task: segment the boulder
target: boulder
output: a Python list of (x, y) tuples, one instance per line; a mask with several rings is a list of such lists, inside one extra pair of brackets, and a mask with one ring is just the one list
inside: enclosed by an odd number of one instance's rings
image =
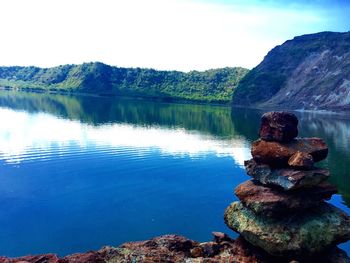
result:
[(283, 217), (287, 214), (306, 209), (319, 205), (322, 201), (330, 199), (333, 194), (337, 193), (336, 187), (326, 182), (324, 182), (315, 187), (300, 190), (290, 191), (287, 192), (277, 188), (271, 188), (250, 180), (241, 184), (235, 189), (235, 193), (242, 203), (242, 204), (258, 214), (263, 214), (268, 216)]
[(299, 169), (311, 169), (314, 167), (314, 163), (313, 158), (310, 154), (298, 151), (290, 157), (288, 161), (288, 165), (294, 168)]
[(308, 170), (298, 170), (291, 168), (271, 168), (269, 165), (257, 163), (254, 159), (250, 159), (252, 160), (245, 161), (244, 164), (248, 175), (263, 184), (268, 185), (274, 185), (282, 188), (285, 190), (290, 190), (295, 189), (315, 186), (324, 181), (330, 176), (329, 170), (325, 169), (315, 168)]
[[(240, 235), (235, 241), (233, 246), (229, 247), (232, 249), (227, 248), (225, 253), (229, 252), (232, 255), (228, 261), (217, 261), (217, 263), (221, 262), (250, 263), (266, 263), (264, 262), (273, 263), (305, 263), (309, 262), (326, 263), (350, 263), (350, 260), (345, 251), (342, 250), (335, 246), (333, 246), (326, 250), (320, 253), (314, 255), (298, 257), (276, 257), (272, 256), (265, 251), (257, 247), (253, 246), (249, 243)], [(209, 262), (208, 260), (203, 262)]]
[(343, 212), (339, 209), (327, 203), (323, 203), (316, 207), (303, 212), (277, 219), (256, 214), (240, 202), (234, 202), (226, 209), (224, 217), (228, 227), (239, 233), (249, 242), (253, 245), (261, 248), (272, 255), (279, 256), (292, 256), (299, 257), (305, 255), (309, 256), (323, 251), (334, 245), (344, 242), (350, 239), (350, 218)]
[(269, 141), (288, 142), (298, 136), (298, 129), (297, 127), (298, 123), (298, 119), (294, 114), (286, 112), (268, 112), (263, 115), (261, 119), (261, 125), (259, 133), (260, 138), (264, 140)]
[(323, 139), (317, 138), (297, 138), (287, 143), (271, 142), (259, 139), (252, 144), (251, 153), (253, 157), (257, 162), (269, 164), (273, 166), (287, 166), (289, 160), (295, 153), (300, 152), (308, 154), (312, 156), (314, 162), (320, 161), (326, 158), (328, 153), (328, 148), (326, 144)]

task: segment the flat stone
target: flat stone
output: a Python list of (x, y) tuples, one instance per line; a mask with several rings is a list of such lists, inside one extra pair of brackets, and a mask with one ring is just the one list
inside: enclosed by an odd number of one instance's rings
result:
[(298, 136), (298, 128), (297, 130), (298, 120), (294, 114), (286, 112), (269, 112), (264, 114), (261, 118), (261, 125), (259, 135), (263, 140), (269, 141), (288, 142)]
[(289, 216), (287, 215), (296, 211), (303, 210), (319, 205), (322, 201), (330, 199), (333, 194), (337, 193), (337, 189), (326, 181), (315, 187), (300, 190), (290, 191), (287, 192), (277, 188), (271, 188), (250, 180), (241, 184), (235, 189), (235, 193), (242, 203), (242, 204), (258, 214), (263, 214), (269, 216), (280, 217)]
[(252, 145), (251, 153), (253, 157), (257, 162), (269, 164), (273, 166), (288, 166), (288, 161), (295, 153), (299, 151), (303, 153), (309, 154), (313, 157), (313, 161), (316, 162), (320, 161), (326, 158), (328, 153), (328, 148), (326, 144), (323, 139), (319, 138), (297, 138), (287, 143), (271, 142), (265, 141), (260, 139), (254, 142)]
[(312, 169), (314, 165), (313, 157), (309, 154), (298, 151), (290, 157), (288, 161), (288, 165), (294, 168), (299, 169)]
[(259, 164), (253, 159), (246, 161), (244, 163), (248, 175), (261, 183), (265, 185), (273, 185), (281, 187), (285, 190), (289, 190), (310, 187), (315, 186), (324, 181), (330, 176), (329, 170), (325, 169), (315, 168), (308, 170), (298, 170), (291, 168), (270, 168), (270, 166), (265, 164)]
[(309, 256), (313, 254), (318, 253), (332, 246), (346, 241), (350, 239), (350, 218), (344, 212), (328, 203), (323, 203), (316, 207), (302, 213), (297, 213), (291, 216), (277, 219), (256, 214), (240, 202), (234, 202), (226, 209), (224, 217), (228, 227), (239, 233), (249, 242), (253, 245), (261, 248), (272, 255), (279, 256), (285, 255), (298, 257), (304, 255)]

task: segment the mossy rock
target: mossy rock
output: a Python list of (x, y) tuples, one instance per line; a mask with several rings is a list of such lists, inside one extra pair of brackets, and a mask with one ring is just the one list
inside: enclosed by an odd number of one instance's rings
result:
[(227, 226), (240, 234), (248, 241), (252, 244), (263, 249), (272, 255), (281, 256), (297, 256), (308, 255), (318, 253), (332, 246), (346, 241), (350, 239), (350, 218), (343, 212), (337, 208), (325, 202), (319, 206), (302, 213), (298, 213), (278, 218), (272, 218), (261, 215), (257, 215), (251, 210), (245, 207), (239, 202), (233, 202), (226, 210), (224, 215)]

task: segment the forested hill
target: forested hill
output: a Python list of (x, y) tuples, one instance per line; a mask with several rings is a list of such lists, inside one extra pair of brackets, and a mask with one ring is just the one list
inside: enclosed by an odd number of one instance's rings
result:
[(200, 72), (195, 70), (188, 73), (176, 71), (159, 71), (151, 69), (129, 68), (123, 68), (110, 66), (99, 62), (93, 63), (86, 63), (79, 65), (66, 65), (50, 68), (26, 67), (0, 67), (0, 87), (6, 87), (31, 90), (88, 93), (99, 95), (116, 96), (147, 97), (174, 100), (191, 100), (205, 102), (227, 103), (231, 101), (233, 91), (240, 81), (249, 70), (242, 68), (226, 68), (209, 70)]

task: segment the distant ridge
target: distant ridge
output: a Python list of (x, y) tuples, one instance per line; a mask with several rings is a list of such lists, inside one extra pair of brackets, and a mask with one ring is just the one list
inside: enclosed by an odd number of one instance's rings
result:
[(350, 33), (321, 32), (319, 33), (299, 36), (287, 41), (283, 44), (272, 49), (258, 66), (253, 69), (243, 78), (233, 94), (233, 105), (246, 106), (261, 108), (277, 108), (311, 110), (350, 110)]
[(152, 69), (130, 68), (123, 68), (111, 66), (98, 62), (80, 64), (78, 65), (66, 65), (50, 68), (28, 67), (0, 67), (0, 87), (14, 88), (24, 90), (72, 93), (87, 93), (99, 95), (139, 97), (156, 98), (168, 100), (188, 100), (204, 102), (227, 103), (231, 101), (233, 91), (248, 70), (240, 67), (232, 68), (213, 69), (201, 72), (197, 71), (192, 71), (188, 73), (176, 71), (159, 71)]

